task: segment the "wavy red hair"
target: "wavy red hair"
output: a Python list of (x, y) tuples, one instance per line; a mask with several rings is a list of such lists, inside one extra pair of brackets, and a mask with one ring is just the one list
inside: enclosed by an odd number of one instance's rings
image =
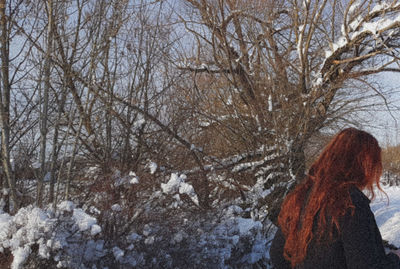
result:
[[(310, 168), (308, 174), (303, 181), (285, 198), (278, 218), (278, 222), (286, 239), (284, 250), (284, 257), (291, 262), (292, 268), (301, 263), (306, 257), (308, 245), (314, 237), (318, 240), (327, 234), (331, 240), (335, 230), (339, 232), (339, 218), (349, 210), (353, 210), (354, 206), (351, 201), (349, 190), (350, 186), (355, 186), (362, 190), (368, 189), (372, 200), (375, 195), (373, 189), (375, 183), (381, 191), (379, 180), (382, 173), (381, 150), (376, 139), (368, 133), (354, 128), (347, 128), (339, 133), (333, 138)], [(313, 227), (315, 220), (318, 228), (313, 232)]]

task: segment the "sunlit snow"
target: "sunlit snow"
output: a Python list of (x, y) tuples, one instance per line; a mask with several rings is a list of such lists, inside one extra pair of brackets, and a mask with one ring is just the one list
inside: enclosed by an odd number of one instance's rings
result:
[(392, 244), (398, 247), (400, 246), (400, 187), (393, 186), (391, 187), (383, 187), (383, 189), (387, 194), (389, 198), (389, 205), (387, 199), (385, 195), (378, 193), (376, 198), (371, 204), (371, 210), (373, 211), (383, 239), (388, 241)]

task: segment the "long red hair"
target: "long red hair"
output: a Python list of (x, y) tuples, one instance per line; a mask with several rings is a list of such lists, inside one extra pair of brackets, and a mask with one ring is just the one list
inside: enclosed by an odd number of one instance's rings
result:
[[(285, 198), (278, 218), (278, 222), (286, 239), (284, 250), (284, 257), (291, 262), (293, 268), (305, 259), (307, 252), (307, 247), (313, 238), (320, 239), (326, 232), (331, 240), (335, 229), (339, 232), (339, 218), (349, 210), (353, 210), (354, 206), (351, 201), (349, 190), (351, 186), (369, 190), (372, 200), (375, 195), (373, 189), (375, 183), (380, 190), (379, 180), (382, 173), (381, 150), (376, 139), (368, 133), (354, 128), (347, 128), (339, 133), (333, 138), (310, 168), (308, 174), (303, 181)], [(314, 221), (316, 221), (317, 229), (313, 232)]]

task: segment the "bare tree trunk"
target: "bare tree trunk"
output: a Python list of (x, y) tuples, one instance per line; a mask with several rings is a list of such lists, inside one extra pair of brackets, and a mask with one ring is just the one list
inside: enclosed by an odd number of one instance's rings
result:
[(78, 130), (76, 133), (73, 147), (71, 159), (70, 159), (66, 177), (65, 197), (63, 198), (66, 200), (70, 199), (69, 198), (70, 192), (71, 174), (73, 165), (74, 165), (75, 159), (77, 152), (78, 143), (82, 128), (83, 119), (81, 116), (80, 120)]
[[(107, 99), (105, 116), (106, 120), (106, 142), (104, 156), (104, 167), (106, 171), (110, 166), (111, 161), (112, 157), (112, 114), (111, 114), (113, 98), (111, 93)], [(107, 85), (107, 89), (111, 92), (114, 92), (110, 80), (112, 79), (111, 74), (109, 68), (109, 60), (110, 40), (107, 40), (106, 42), (104, 54), (105, 54), (104, 65), (105, 70), (103, 76), (103, 82)]]
[(40, 119), (41, 124), (40, 129), (41, 138), (40, 153), (40, 161), (41, 167), (40, 174), (38, 178), (37, 189), (37, 197), (36, 202), (39, 207), (43, 206), (42, 205), (43, 185), (44, 178), (46, 174), (46, 148), (48, 128), (47, 126), (48, 116), (48, 108), (49, 90), (51, 86), (50, 83), (51, 62), (53, 38), (53, 0), (47, 0), (48, 22), (48, 32), (44, 71), (44, 77), (43, 102), (43, 106), (41, 110)]
[[(57, 185), (53, 200), (53, 210), (55, 214), (57, 207), (57, 205), (58, 197), (60, 189), (62, 172), (64, 169), (65, 163), (67, 158), (68, 146), (66, 146), (63, 154), (62, 159), (57, 177)], [(62, 141), (65, 141), (70, 135), (75, 114), (72, 110), (73, 109), (70, 109), (69, 114), (69, 118), (67, 130), (63, 137)]]
[(15, 178), (10, 161), (10, 93), (11, 89), (9, 81), (9, 41), (7, 23), (7, 15), (5, 14), (6, 2), (5, 0), (0, 0), (0, 9), (1, 31), (1, 62), (2, 60), (1, 71), (2, 87), (0, 97), (0, 113), (1, 135), (2, 146), (1, 150), (2, 154), (2, 163), (6, 179), (9, 187), (12, 204), (11, 212), (15, 212), (18, 208), (18, 202), (16, 193)]
[[(58, 142), (59, 134), (60, 123), (62, 116), (62, 114), (66, 100), (67, 91), (65, 87), (64, 86), (62, 94), (61, 99), (59, 102), (57, 119), (55, 124), (54, 129), (53, 143), (51, 164), (50, 171), (50, 180), (49, 199), (49, 203), (52, 203), (54, 201), (55, 174), (56, 170), (56, 166), (59, 153), (59, 148), (60, 150), (62, 143)], [(63, 141), (65, 140), (64, 138)]]

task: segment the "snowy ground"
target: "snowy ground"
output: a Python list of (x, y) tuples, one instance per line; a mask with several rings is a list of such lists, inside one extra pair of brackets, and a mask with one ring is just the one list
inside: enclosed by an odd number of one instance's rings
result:
[[(22, 269), (26, 264), (29, 256), (35, 256), (35, 260), (49, 260), (52, 266), (63, 268), (104, 268), (110, 264), (124, 268), (160, 268), (161, 264), (166, 268), (184, 268), (184, 264), (178, 260), (190, 260), (192, 264), (208, 262), (212, 268), (251, 268), (256, 264), (263, 268), (269, 268), (268, 264), (270, 243), (272, 238), (266, 238), (263, 231), (269, 230), (270, 224), (242, 217), (244, 210), (238, 206), (232, 205), (221, 211), (219, 218), (205, 217), (197, 220), (186, 218), (181, 226), (165, 232), (166, 227), (160, 223), (150, 222), (143, 226), (143, 231), (136, 226), (130, 234), (118, 241), (110, 241), (97, 219), (99, 215), (89, 208), (83, 209), (71, 202), (64, 201), (57, 206), (58, 210), (56, 215), (51, 208), (39, 209), (32, 206), (21, 208), (15, 216), (11, 216), (0, 210), (0, 254), (7, 248), (11, 251), (14, 257), (12, 269)], [(371, 204), (371, 208), (374, 213), (383, 238), (393, 245), (400, 248), (400, 187), (395, 186), (389, 187), (383, 187), (389, 198), (389, 204), (386, 196), (377, 190), (375, 199)], [(191, 199), (196, 198), (184, 183), (185, 178), (172, 175), (168, 183), (161, 185), (161, 189), (168, 194), (157, 198), (162, 200), (168, 196), (177, 193), (187, 193)], [(113, 210), (114, 204), (110, 212), (120, 219), (119, 210)], [(37, 249), (34, 254), (35, 245)]]
[(375, 215), (376, 220), (380, 230), (383, 239), (388, 241), (395, 246), (400, 247), (400, 187), (396, 186), (388, 187), (384, 186), (383, 189), (387, 194), (389, 199), (389, 204), (387, 198), (384, 194), (377, 192), (377, 196), (371, 203), (371, 208)]

